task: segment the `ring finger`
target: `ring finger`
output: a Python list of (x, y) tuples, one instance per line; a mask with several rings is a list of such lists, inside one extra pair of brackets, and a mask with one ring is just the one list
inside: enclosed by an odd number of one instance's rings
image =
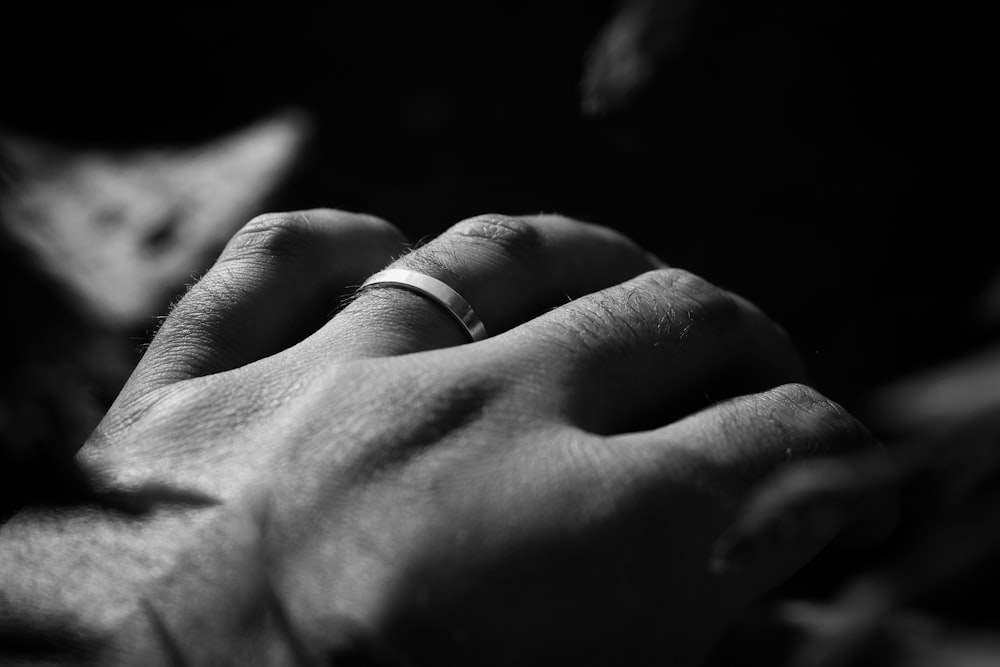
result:
[[(435, 288), (471, 305), (489, 334), (494, 336), (569, 300), (621, 282), (656, 266), (656, 261), (629, 239), (610, 229), (557, 216), (516, 217), (487, 215), (460, 222), (426, 245), (398, 258), (389, 268), (416, 272), (444, 284)], [(313, 342), (327, 348), (324, 353), (343, 359), (397, 355), (463, 344), (470, 340), (468, 331), (456, 320), (456, 315), (421, 292), (381, 286), (377, 289), (365, 289), (315, 336)]]

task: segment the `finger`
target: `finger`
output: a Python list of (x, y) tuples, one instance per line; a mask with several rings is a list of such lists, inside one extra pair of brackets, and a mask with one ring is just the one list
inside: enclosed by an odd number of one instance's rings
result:
[[(609, 437), (606, 448), (626, 483), (650, 494), (667, 482), (664, 475), (681, 469), (691, 487), (707, 496), (700, 504), (718, 510), (703, 515), (706, 539), (699, 546), (705, 566), (718, 575), (745, 572), (755, 594), (780, 581), (807, 562), (839, 533), (886, 534), (896, 510), (890, 487), (861, 483), (850, 471), (863, 460), (873, 474), (884, 476), (888, 461), (881, 446), (863, 426), (839, 406), (806, 385), (788, 384), (763, 392), (730, 399), (660, 429)], [(796, 473), (797, 482), (781, 481), (791, 471), (811, 470), (808, 480)], [(821, 470), (831, 474), (818, 477), (811, 473)]]
[(271, 355), (319, 328), (350, 289), (402, 251), (405, 238), (391, 224), (370, 216), (324, 209), (270, 214), (254, 218), (233, 237), (211, 269), (179, 301), (153, 339), (130, 384), (146, 391), (177, 381), (232, 369)]
[(835, 537), (838, 543), (856, 548), (878, 543), (889, 535), (896, 519), (896, 475), (884, 451), (877, 449), (846, 457), (815, 459), (784, 466), (759, 483), (716, 544), (712, 567), (719, 572), (731, 571), (759, 559), (770, 550), (803, 533), (819, 541), (822, 537)]
[[(416, 271), (438, 279), (460, 294), (475, 310), (490, 335), (495, 335), (570, 299), (614, 284), (655, 266), (653, 259), (628, 239), (609, 229), (556, 216), (515, 217), (491, 215), (464, 220), (424, 246), (401, 257), (391, 267)], [(387, 356), (468, 343), (467, 334), (448, 312), (426, 297), (398, 288), (362, 290), (354, 301), (329, 323), (321, 335), (327, 346), (341, 358)]]
[(769, 388), (781, 383), (805, 380), (802, 364), (785, 332), (748, 301), (681, 269), (663, 269), (643, 274), (627, 282), (566, 304), (510, 332), (504, 339), (493, 342), (506, 348), (505, 360), (534, 394), (551, 397), (545, 410), (555, 410), (576, 425), (599, 434), (656, 427), (726, 397)]

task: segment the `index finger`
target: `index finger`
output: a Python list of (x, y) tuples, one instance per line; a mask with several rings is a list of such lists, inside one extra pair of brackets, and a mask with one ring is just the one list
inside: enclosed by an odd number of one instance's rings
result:
[[(735, 574), (755, 595), (788, 577), (840, 533), (848, 529), (872, 536), (888, 532), (895, 515), (895, 503), (885, 487), (861, 484), (854, 468), (859, 460), (881, 469), (888, 465), (886, 452), (870, 432), (844, 409), (809, 386), (795, 383), (721, 402), (684, 419), (652, 431), (613, 436), (606, 443), (630, 469), (629, 482), (651, 490), (663, 484), (662, 471), (680, 467), (709, 503), (717, 508), (716, 523), (706, 533), (714, 542), (700, 544), (705, 567), (719, 574)], [(787, 472), (807, 470), (821, 474), (811, 480), (798, 474), (793, 487), (782, 479)], [(776, 493), (761, 495), (770, 483)]]

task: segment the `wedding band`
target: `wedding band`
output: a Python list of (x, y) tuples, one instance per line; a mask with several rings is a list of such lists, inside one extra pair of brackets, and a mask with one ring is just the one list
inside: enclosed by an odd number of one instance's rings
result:
[(430, 299), (445, 309), (463, 328), (473, 343), (486, 338), (487, 334), (485, 327), (470, 305), (459, 293), (443, 282), (425, 274), (403, 269), (386, 269), (371, 276), (362, 285), (359, 290), (384, 287), (394, 287), (408, 290)]

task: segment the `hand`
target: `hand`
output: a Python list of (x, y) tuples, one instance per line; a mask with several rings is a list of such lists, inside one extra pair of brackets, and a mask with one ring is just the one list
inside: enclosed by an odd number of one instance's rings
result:
[[(556, 217), (485, 216), (465, 221), (408, 254), (399, 231), (375, 218), (326, 210), (258, 217), (235, 236), (212, 268), (169, 314), (124, 390), (78, 457), (107, 493), (162, 501), (135, 519), (101, 506), (54, 513), (25, 509), (0, 530), (0, 616), (15, 612), (25, 625), (59, 637), (79, 654), (149, 664), (183, 654), (183, 664), (283, 664), (281, 656), (317, 657), (343, 650), (343, 628), (359, 629), (416, 665), (697, 664), (736, 613), (805, 563), (833, 537), (829, 529), (786, 535), (738, 568), (712, 570), (713, 547), (755, 486), (786, 463), (877, 448), (867, 432), (845, 412), (802, 383), (802, 366), (784, 333), (749, 302), (682, 270), (664, 267), (630, 241), (608, 229)], [(406, 289), (366, 289), (328, 317), (368, 276), (402, 254), (394, 264), (437, 277), (459, 291), (483, 319), (491, 337), (469, 345), (458, 324), (438, 305)]]

